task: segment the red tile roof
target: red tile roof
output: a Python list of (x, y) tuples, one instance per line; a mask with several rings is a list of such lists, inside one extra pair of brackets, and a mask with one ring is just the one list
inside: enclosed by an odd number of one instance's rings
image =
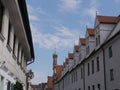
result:
[(70, 59), (66, 58), (65, 64), (68, 64), (69, 60)]
[(79, 51), (79, 46), (78, 45), (74, 45), (74, 49), (75, 51)]
[(118, 16), (119, 17), (109, 16), (103, 16), (97, 15), (97, 17), (96, 17), (100, 23), (118, 23), (119, 20), (120, 22), (120, 17)]
[(87, 28), (87, 31), (90, 36), (94, 36), (95, 34), (95, 30), (91, 28)]
[(73, 53), (69, 53), (68, 56), (69, 59), (73, 59)]
[(56, 75), (58, 79), (61, 75), (63, 69), (63, 65), (57, 65), (56, 68)]
[(79, 41), (81, 44), (81, 45), (85, 45), (86, 41), (86, 39), (84, 38), (80, 38)]

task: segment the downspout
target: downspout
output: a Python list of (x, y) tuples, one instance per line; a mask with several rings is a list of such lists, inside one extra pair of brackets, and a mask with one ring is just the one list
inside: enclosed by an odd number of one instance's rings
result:
[(105, 90), (107, 90), (106, 87), (106, 72), (105, 59), (105, 52), (103, 47), (102, 46), (103, 56), (103, 61), (104, 73), (104, 80)]

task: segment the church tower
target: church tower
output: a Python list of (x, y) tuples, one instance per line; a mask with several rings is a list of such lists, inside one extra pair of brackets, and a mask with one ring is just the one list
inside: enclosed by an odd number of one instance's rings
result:
[(53, 75), (57, 74), (56, 73), (56, 71), (57, 59), (58, 56), (55, 49), (55, 52), (53, 54)]

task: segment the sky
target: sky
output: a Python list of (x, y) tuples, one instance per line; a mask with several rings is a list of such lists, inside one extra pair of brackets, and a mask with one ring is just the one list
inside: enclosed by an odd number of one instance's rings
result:
[(53, 60), (52, 55), (54, 52), (56, 47), (56, 51), (58, 55), (58, 64), (63, 64), (63, 62), (68, 55), (69, 52), (73, 52), (73, 46), (76, 44), (78, 44), (79, 37), (84, 37), (86, 32), (86, 26), (92, 28), (94, 27), (94, 23), (96, 14), (99, 15), (118, 16), (120, 13), (120, 0), (26, 0), (31, 29), (32, 33), (34, 48), (35, 58), (35, 62), (28, 66), (28, 69), (32, 69), (32, 70), (34, 73), (34, 79), (31, 80), (32, 84), (36, 84), (44, 82), (47, 82), (47, 76), (52, 76), (53, 72), (52, 70), (52, 66)]

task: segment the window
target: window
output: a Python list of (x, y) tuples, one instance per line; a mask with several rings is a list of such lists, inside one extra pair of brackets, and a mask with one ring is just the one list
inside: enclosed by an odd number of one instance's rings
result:
[(97, 62), (97, 73), (100, 69), (99, 60), (99, 57), (96, 58)]
[(110, 46), (109, 49), (109, 58), (111, 58), (113, 54), (112, 51), (112, 46)]
[(11, 23), (9, 21), (8, 33), (7, 45), (8, 44), (10, 44), (10, 40), (11, 30)]
[(17, 57), (17, 61), (19, 64), (19, 60), (20, 48), (20, 44), (18, 44), (18, 48)]
[(100, 45), (100, 35), (98, 35), (98, 41)]
[(88, 90), (90, 90), (90, 86), (88, 86)]
[(1, 1), (1, 0), (0, 1), (0, 34), (2, 30), (2, 23), (3, 19), (4, 7)]
[(95, 90), (95, 86), (93, 84), (92, 89)]
[[(22, 69), (26, 68), (24, 66), (25, 61), (24, 63), (24, 53), (22, 51), (22, 56), (21, 63)], [(56, 69), (55, 68), (55, 70), (56, 70)]]
[(100, 84), (97, 85), (98, 89), (99, 90), (100, 90)]
[(97, 45), (97, 37), (96, 39), (96, 47)]
[(88, 65), (88, 77), (90, 75), (90, 71), (89, 62)]
[(13, 32), (12, 27), (10, 21), (9, 22), (8, 33), (7, 46), (9, 51), (11, 52), (12, 51), (13, 43)]
[(11, 85), (11, 82), (9, 81), (8, 80), (7, 86), (7, 90), (10, 90), (11, 86), (10, 88)]
[(94, 60), (92, 60), (92, 75), (94, 72)]
[(80, 52), (79, 59), (80, 61), (81, 59), (81, 54)]
[(89, 46), (87, 46), (86, 50), (86, 54), (90, 53), (89, 52)]
[(19, 48), (18, 53), (18, 63), (20, 66), (21, 61), (22, 49), (21, 45), (19, 43), (18, 50)]
[(15, 59), (16, 57), (15, 53), (16, 45), (16, 36), (14, 34), (14, 38), (13, 47), (13, 55)]
[(74, 71), (74, 83), (76, 79), (76, 73)]
[(112, 69), (110, 69), (110, 80), (113, 81), (114, 79), (114, 70)]
[(72, 78), (71, 81), (72, 79), (72, 84), (73, 82), (73, 72), (71, 76)]
[(15, 46), (16, 36), (14, 34), (14, 38), (13, 47), (13, 54), (15, 54)]
[(22, 50), (21, 52), (21, 57), (20, 61), (21, 59), (20, 63), (22, 64), (23, 52)]
[(83, 77), (83, 69), (81, 67), (81, 80)]
[(4, 77), (2, 76), (0, 76), (0, 90), (3, 90), (4, 84)]
[(77, 81), (77, 70), (76, 72), (76, 83)]

